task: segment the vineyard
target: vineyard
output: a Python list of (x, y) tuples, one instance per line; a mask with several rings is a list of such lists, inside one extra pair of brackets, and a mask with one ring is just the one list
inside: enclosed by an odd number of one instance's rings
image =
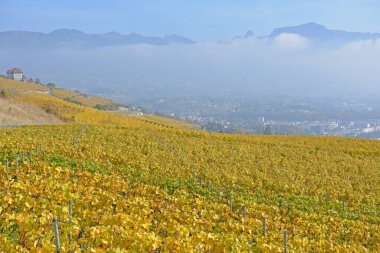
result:
[[(32, 83), (18, 82), (0, 77), (0, 90), (8, 90), (11, 95), (19, 97), (29, 93), (34, 94), (48, 93), (48, 86)], [(54, 88), (54, 96), (63, 99), (68, 98), (72, 98), (76, 100), (82, 104), (82, 105), (87, 106), (93, 107), (97, 104), (109, 105), (114, 103), (112, 101), (104, 98), (94, 96), (90, 96), (76, 92), (71, 91), (66, 89)]]
[(53, 107), (58, 117), (67, 123), (63, 125), (45, 126), (29, 126), (0, 130), (0, 183), (1, 187), (0, 208), (0, 252), (11, 252), (209, 252), (380, 252), (380, 142), (367, 140), (336, 138), (284, 136), (258, 136), (215, 134), (178, 128), (163, 121), (124, 116), (77, 105), (43, 94), (34, 94), (17, 98), (21, 102), (34, 104), (42, 108)]

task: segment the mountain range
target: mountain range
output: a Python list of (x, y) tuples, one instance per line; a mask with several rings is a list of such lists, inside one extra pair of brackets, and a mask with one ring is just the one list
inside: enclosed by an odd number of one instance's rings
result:
[(310, 40), (318, 42), (335, 41), (340, 41), (342, 42), (346, 41), (365, 40), (380, 39), (380, 33), (349, 32), (341, 30), (335, 30), (329, 29), (322, 25), (312, 22), (310, 23), (304, 24), (296, 26), (291, 26), (279, 28), (274, 29), (272, 33), (268, 37), (275, 37), (281, 34), (286, 33), (296, 34), (306, 38)]
[(33, 48), (50, 49), (48, 48), (67, 47), (82, 48), (95, 47), (120, 45), (143, 44), (159, 45), (178, 44), (190, 44), (195, 43), (193, 40), (174, 34), (161, 37), (149, 36), (142, 35), (135, 33), (125, 35), (115, 32), (111, 32), (103, 34), (88, 34), (78, 30), (72, 29), (60, 29), (49, 33), (22, 31), (12, 31), (0, 32), (0, 48), (27, 48), (25, 49)]
[[(112, 32), (101, 34), (88, 34), (78, 30), (72, 29), (60, 29), (49, 33), (22, 31), (10, 31), (0, 32), (0, 49), (6, 49), (45, 50), (65, 47), (74, 48), (86, 48), (108, 46), (141, 44), (158, 45), (181, 44), (191, 44), (196, 43), (194, 40), (175, 34), (160, 37), (152, 36), (147, 36), (135, 33), (124, 35), (116, 32)], [(306, 24), (276, 28), (272, 31), (274, 32), (263, 38), (273, 38), (281, 34), (286, 33), (296, 34), (317, 43), (344, 43), (357, 40), (367, 40), (380, 39), (380, 33), (349, 32), (341, 30), (335, 30), (329, 29), (322, 25), (312, 22)], [(255, 35), (250, 30), (243, 36), (236, 36), (232, 39), (248, 39)]]

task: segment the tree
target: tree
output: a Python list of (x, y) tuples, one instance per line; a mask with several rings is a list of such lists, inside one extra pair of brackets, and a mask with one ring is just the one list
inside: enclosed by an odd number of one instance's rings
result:
[(35, 81), (36, 84), (41, 84), (41, 82), (39, 78), (36, 78)]
[(269, 125), (266, 125), (264, 132), (265, 135), (273, 135), (274, 134), (274, 130), (272, 126), (273, 125), (267, 124)]
[(56, 86), (54, 83), (50, 82), (47, 84), (47, 87), (51, 88), (55, 88)]

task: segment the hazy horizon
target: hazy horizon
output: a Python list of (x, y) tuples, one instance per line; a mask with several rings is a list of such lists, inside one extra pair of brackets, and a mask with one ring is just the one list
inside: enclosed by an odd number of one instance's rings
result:
[(148, 97), (155, 96), (161, 97), (198, 95), (235, 96), (261, 96), (265, 94), (303, 96), (306, 88), (308, 95), (322, 96), (362, 95), (380, 95), (379, 76), (376, 66), (380, 55), (380, 39), (337, 42), (333, 41), (315, 41), (297, 34), (282, 33), (274, 37), (254, 37), (230, 39), (219, 42), (200, 42), (193, 44), (178, 44), (156, 45), (140, 44), (85, 47), (77, 47), (75, 43), (49, 48), (45, 46), (28, 48), (0, 49), (0, 55), (3, 60), (0, 64), (3, 73), (10, 67), (15, 66), (21, 67), (27, 76), (38, 77), (46, 82), (55, 82), (60, 86), (89, 91), (94, 90), (118, 89), (122, 93)]

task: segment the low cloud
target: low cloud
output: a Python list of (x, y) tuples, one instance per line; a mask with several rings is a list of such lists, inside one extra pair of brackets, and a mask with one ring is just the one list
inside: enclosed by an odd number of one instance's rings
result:
[(309, 40), (303, 37), (296, 34), (287, 33), (283, 33), (278, 36), (274, 38), (274, 46), (281, 49), (303, 49), (308, 47), (309, 45)]
[(368, 41), (357, 41), (340, 46), (334, 45), (319, 45), (296, 34), (282, 34), (274, 38), (258, 38), (236, 39), (218, 43), (199, 43), (188, 45), (155, 46), (149, 45), (113, 46), (86, 50), (74, 49), (63, 49), (36, 53), (30, 52), (20, 54), (3, 52), (0, 67), (4, 70), (12, 66), (20, 66), (29, 76), (38, 77), (44, 81), (54, 81), (63, 86), (97, 90), (113, 89), (138, 98), (181, 96), (233, 96), (237, 97), (283, 95), (306, 96), (340, 96), (347, 95), (354, 96), (372, 94), (380, 97), (380, 73), (378, 69), (380, 61), (380, 40)]

